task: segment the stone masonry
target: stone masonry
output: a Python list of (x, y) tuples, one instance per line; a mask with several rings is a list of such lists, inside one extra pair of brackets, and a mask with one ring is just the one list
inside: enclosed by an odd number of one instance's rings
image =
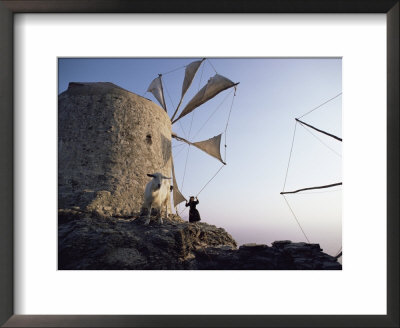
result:
[(108, 82), (96, 83), (70, 83), (68, 89), (59, 95), (58, 104), (58, 208), (79, 208), (83, 210), (96, 212), (103, 215), (115, 215), (128, 216), (139, 212), (142, 204), (145, 185), (151, 179), (145, 174), (159, 172), (171, 177), (171, 122), (166, 112), (153, 102)]

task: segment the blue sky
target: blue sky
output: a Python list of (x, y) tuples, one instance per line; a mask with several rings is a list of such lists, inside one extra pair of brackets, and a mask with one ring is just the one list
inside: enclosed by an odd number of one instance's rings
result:
[[(233, 105), (227, 133), (227, 164), (199, 195), (200, 203), (198, 207), (203, 221), (225, 228), (240, 244), (252, 242), (269, 244), (276, 240), (306, 241), (304, 236), (280, 193), (284, 183), (295, 123), (295, 119), (342, 92), (342, 59), (332, 58), (323, 59), (263, 58), (211, 58), (202, 64), (183, 102), (181, 109), (216, 71), (235, 82), (240, 82)], [(69, 82), (90, 82), (105, 81), (113, 83), (156, 102), (155, 98), (145, 91), (152, 80), (160, 73), (165, 73), (188, 64), (197, 58), (146, 58), (85, 59), (65, 58), (59, 60), (59, 93), (66, 90)], [(290, 190), (342, 181), (341, 143), (311, 130), (312, 134), (298, 124), (285, 190)], [(310, 241), (320, 244), (325, 251), (334, 255), (341, 247), (341, 208), (342, 196), (341, 187), (292, 195), (286, 197)], [(204, 140), (224, 132), (233, 96), (232, 90), (226, 90), (173, 125), (173, 131), (182, 136), (190, 134), (189, 140), (194, 141)], [(220, 167), (221, 163), (194, 147), (183, 146), (173, 141), (173, 151), (178, 184), (185, 197), (196, 195)], [(304, 121), (340, 137), (342, 133), (341, 95), (302, 118)], [(171, 116), (179, 100), (184, 73), (183, 69), (163, 75), (166, 103)], [(184, 219), (188, 212), (183, 212)]]

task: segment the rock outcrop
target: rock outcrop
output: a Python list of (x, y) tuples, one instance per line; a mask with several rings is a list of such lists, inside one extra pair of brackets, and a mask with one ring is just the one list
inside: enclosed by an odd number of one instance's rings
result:
[(324, 253), (318, 244), (294, 243), (287, 241), (276, 241), (271, 246), (255, 244), (248, 244), (237, 247), (236, 241), (223, 229), (203, 222), (194, 224), (189, 223), (172, 214), (164, 221), (164, 225), (159, 225), (154, 219), (149, 226), (145, 226), (142, 217), (107, 217), (70, 209), (59, 210), (58, 243), (58, 269), (63, 270), (120, 270), (127, 269), (131, 270), (166, 269), (237, 270), (288, 270), (305, 269), (330, 270), (341, 269), (341, 265), (335, 258)]

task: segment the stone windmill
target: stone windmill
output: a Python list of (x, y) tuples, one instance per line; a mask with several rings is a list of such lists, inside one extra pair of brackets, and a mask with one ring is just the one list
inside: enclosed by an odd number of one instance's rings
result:
[(224, 90), (238, 85), (217, 73), (188, 103), (179, 114), (179, 109), (197, 71), (204, 60), (198, 60), (186, 66), (180, 102), (171, 118), (167, 115), (161, 75), (152, 81), (148, 90), (155, 96), (161, 107), (149, 100), (108, 82), (82, 83), (71, 82), (67, 90), (59, 95), (58, 104), (58, 208), (78, 208), (82, 210), (94, 211), (104, 215), (121, 216), (132, 215), (139, 212), (142, 204), (144, 187), (148, 181), (147, 173), (160, 172), (167, 176), (173, 175), (173, 188), (174, 207), (185, 199), (178, 189), (174, 171), (171, 147), (171, 137), (194, 146), (223, 162), (220, 152), (221, 135), (199, 142), (192, 142), (181, 137), (172, 132), (173, 124)]

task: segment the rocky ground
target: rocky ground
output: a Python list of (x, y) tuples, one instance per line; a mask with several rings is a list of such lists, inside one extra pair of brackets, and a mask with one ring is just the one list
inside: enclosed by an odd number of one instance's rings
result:
[(191, 224), (173, 215), (164, 220), (164, 224), (160, 225), (153, 219), (148, 227), (144, 225), (144, 219), (139, 217), (104, 217), (75, 210), (59, 210), (58, 235), (58, 267), (62, 270), (124, 270), (173, 269), (232, 270), (338, 270), (342, 268), (335, 258), (324, 253), (318, 244), (296, 243), (289, 241), (276, 241), (271, 246), (256, 244), (248, 244), (238, 247), (234, 239), (223, 229), (203, 222)]

